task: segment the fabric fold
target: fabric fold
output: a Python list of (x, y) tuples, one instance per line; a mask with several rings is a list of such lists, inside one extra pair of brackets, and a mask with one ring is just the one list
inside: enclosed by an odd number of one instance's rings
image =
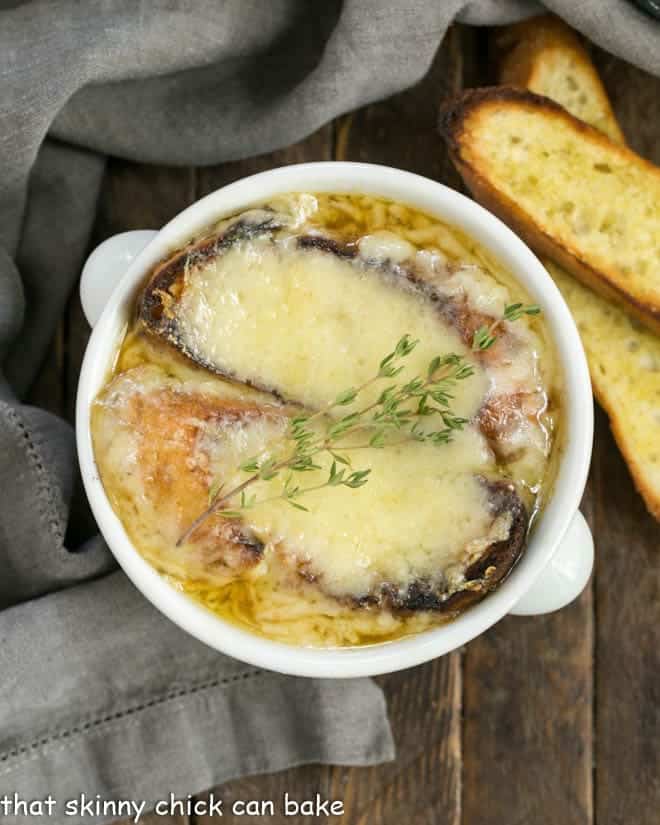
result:
[[(57, 800), (62, 821), (65, 802), (84, 794), (89, 798), (146, 800), (148, 810), (159, 800), (199, 792), (239, 775), (274, 771), (305, 762), (371, 765), (394, 757), (394, 750), (382, 691), (370, 680), (316, 680), (281, 676), (256, 669), (220, 655), (172, 625), (135, 591), (124, 575), (118, 572), (100, 579), (0, 612), (0, 670), (3, 674), (3, 701), (0, 705), (0, 795), (17, 793), (22, 799), (45, 799), (49, 793)], [(11, 816), (2, 820), (7, 825), (29, 820)], [(104, 819), (81, 816), (76, 822), (91, 823)]]

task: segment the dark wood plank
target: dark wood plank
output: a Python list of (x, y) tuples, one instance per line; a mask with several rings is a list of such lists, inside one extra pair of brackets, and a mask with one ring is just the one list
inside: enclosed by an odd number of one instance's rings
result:
[(115, 233), (137, 229), (158, 229), (196, 199), (197, 172), (194, 168), (150, 166), (116, 159), (109, 159), (100, 197), (93, 235), (93, 246)]
[(332, 124), (328, 124), (304, 140), (279, 150), (240, 161), (223, 164), (219, 166), (197, 169), (197, 194), (198, 198), (234, 181), (265, 170), (297, 163), (332, 160), (332, 152), (334, 128)]
[[(649, 516), (634, 488), (624, 463), (610, 435), (605, 415), (599, 414), (594, 462), (598, 564), (596, 579), (597, 609), (596, 665), (596, 761), (595, 766), (596, 818), (600, 825), (651, 825), (660, 819), (660, 583), (660, 526)], [(660, 80), (595, 49), (595, 59), (629, 144), (656, 164), (660, 164)]]
[[(581, 825), (593, 822), (593, 750), (592, 721), (594, 701), (593, 674), (594, 621), (592, 586), (588, 587), (576, 603), (547, 616), (508, 617), (467, 646), (464, 661), (463, 822), (484, 825), (532, 825), (548, 822)], [(592, 476), (580, 508), (595, 529), (594, 506), (598, 491)]]
[(26, 396), (25, 402), (41, 408), (58, 415), (63, 415), (65, 409), (64, 382), (63, 378), (64, 370), (64, 339), (65, 335), (64, 324), (60, 323), (56, 330), (49, 350), (31, 387)]
[(593, 461), (595, 481), (595, 515), (599, 567), (596, 578), (597, 609), (595, 734), (597, 745), (595, 766), (596, 818), (599, 825), (658, 825), (660, 809), (660, 611), (660, 527), (648, 514), (633, 486), (622, 458), (613, 441), (605, 415), (599, 411), (596, 449)]
[(461, 821), (461, 652), (454, 653), (401, 673), (381, 677), (380, 682), (386, 693), (390, 718), (397, 747), (397, 759), (394, 763), (363, 770), (348, 772), (339, 768), (334, 769), (338, 786), (343, 785), (348, 813), (347, 822), (363, 825), (398, 825), (403, 822), (413, 822), (417, 825), (458, 825)]
[[(411, 670), (379, 679), (385, 691), (399, 756), (394, 763), (367, 768), (307, 766), (272, 775), (235, 780), (218, 789), (226, 800), (255, 798), (280, 802), (285, 790), (294, 798), (311, 798), (317, 791), (325, 798), (343, 800), (345, 813), (340, 819), (297, 817), (296, 822), (322, 825), (327, 821), (366, 825), (383, 825), (408, 821), (421, 825), (458, 825), (460, 818), (460, 775), (461, 771), (460, 716), (461, 685), (460, 652)], [(335, 158), (384, 163), (418, 172), (454, 185), (458, 181), (436, 132), (437, 107), (442, 96), (460, 87), (462, 72), (462, 36), (456, 29), (447, 37), (427, 78), (414, 89), (340, 119), (335, 126)], [(271, 155), (210, 170), (200, 170), (200, 195), (247, 173), (286, 163), (331, 158), (331, 127), (327, 127), (303, 143)], [(261, 821), (257, 818), (225, 816), (223, 821), (249, 823)], [(287, 821), (280, 810), (267, 820), (274, 824)], [(210, 820), (197, 818), (198, 825), (209, 825)]]
[[(464, 674), (464, 723), (463, 810), (464, 822), (497, 825), (548, 823), (586, 824), (593, 821), (592, 798), (592, 646), (593, 642), (592, 595), (590, 587), (575, 604), (547, 617), (508, 617), (466, 648)], [(583, 506), (588, 516), (591, 508), (590, 495)]]
[[(551, 822), (586, 824), (593, 821), (593, 787), (592, 778), (593, 650), (594, 628), (592, 585), (576, 603), (554, 614), (538, 617), (508, 617), (467, 647), (464, 661), (463, 822), (493, 825)], [(581, 509), (593, 524), (593, 480), (588, 489)], [(486, 73), (477, 80), (484, 85), (497, 81)]]

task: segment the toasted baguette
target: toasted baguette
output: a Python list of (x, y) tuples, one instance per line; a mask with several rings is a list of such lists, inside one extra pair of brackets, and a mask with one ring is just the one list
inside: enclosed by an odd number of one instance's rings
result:
[(505, 220), (536, 250), (552, 258), (605, 297), (619, 302), (652, 329), (660, 333), (660, 169), (573, 116), (552, 100), (510, 86), (470, 90), (444, 105), (439, 126), (447, 140), (454, 163), (476, 198)]
[(615, 305), (589, 290), (553, 263), (544, 261), (567, 303), (578, 326), (589, 364), (595, 396), (607, 413), (616, 442), (626, 460), (635, 484), (649, 511), (656, 519), (660, 520), (660, 338), (652, 332), (642, 327)]
[[(660, 521), (660, 433), (660, 337), (642, 328), (615, 304), (602, 298), (578, 282), (556, 264), (545, 261), (546, 266), (562, 293), (578, 325), (587, 356), (595, 395), (607, 413), (615, 439), (628, 465), (635, 484), (651, 514)], [(509, 48), (500, 65), (501, 82), (522, 86), (553, 99), (577, 116), (606, 133), (611, 139), (622, 143), (624, 139), (600, 80), (586, 50), (573, 31), (561, 21), (548, 15), (503, 29), (498, 38), (498, 46)]]
[(551, 98), (576, 117), (595, 127), (617, 143), (624, 143), (624, 137), (615, 117), (605, 90), (594, 66), (578, 35), (560, 19), (551, 15), (542, 15), (502, 29), (496, 42), (499, 51), (503, 52), (499, 72), (499, 79), (502, 84), (522, 87), (532, 92)]

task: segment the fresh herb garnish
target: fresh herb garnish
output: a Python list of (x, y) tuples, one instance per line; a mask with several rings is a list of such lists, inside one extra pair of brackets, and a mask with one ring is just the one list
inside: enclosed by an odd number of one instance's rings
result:
[(491, 347), (495, 342), (497, 338), (495, 334), (500, 326), (505, 321), (512, 322), (518, 320), (524, 315), (536, 315), (540, 313), (540, 307), (534, 304), (530, 305), (524, 305), (521, 303), (516, 303), (505, 306), (503, 317), (494, 321), (489, 325), (480, 327), (476, 330), (473, 336), (472, 347), (472, 351), (482, 351)]

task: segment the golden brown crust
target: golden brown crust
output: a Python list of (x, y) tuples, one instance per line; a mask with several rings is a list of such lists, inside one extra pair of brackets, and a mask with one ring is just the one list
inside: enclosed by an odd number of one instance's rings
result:
[(166, 338), (176, 345), (177, 341), (170, 323), (169, 312), (170, 307), (181, 295), (185, 282), (186, 268), (190, 265), (197, 265), (216, 256), (239, 240), (250, 238), (277, 227), (275, 220), (268, 219), (260, 223), (248, 223), (239, 219), (223, 231), (210, 234), (174, 252), (158, 264), (152, 271), (138, 303), (138, 315), (150, 329), (159, 331)]
[[(527, 91), (544, 92), (548, 84), (548, 75), (560, 52), (574, 64), (581, 94), (587, 95), (589, 104), (595, 104), (600, 120), (598, 124), (614, 140), (624, 144), (624, 137), (613, 113), (606, 92), (583, 44), (573, 31), (557, 18), (549, 14), (502, 29), (497, 44), (499, 52), (501, 83), (524, 87)], [(628, 429), (608, 389), (607, 381), (596, 370), (592, 370), (592, 380), (595, 396), (608, 415), (614, 438), (629, 468), (634, 484), (652, 516), (660, 521), (660, 491), (654, 488), (628, 437)], [(479, 199), (487, 205), (496, 206), (489, 202), (489, 190), (473, 179), (471, 187)], [(518, 231), (525, 235), (524, 227), (517, 226)], [(534, 244), (536, 238), (528, 237), (529, 243)], [(557, 102), (568, 102), (558, 96)]]
[[(207, 501), (210, 471), (191, 459), (196, 449), (200, 427), (209, 422), (232, 422), (248, 420), (265, 414), (263, 410), (255, 405), (233, 400), (229, 401), (206, 396), (180, 393), (165, 388), (145, 393), (136, 393), (127, 399), (123, 413), (138, 437), (137, 466), (141, 475), (145, 497), (157, 508), (168, 502), (174, 505), (179, 518), (181, 533), (198, 516), (201, 502)], [(191, 539), (207, 557), (208, 563), (230, 568), (255, 566), (263, 555), (263, 545), (239, 525), (215, 518), (207, 521), (196, 530)]]
[(510, 106), (534, 111), (547, 119), (549, 128), (556, 122), (563, 121), (574, 133), (595, 144), (607, 147), (608, 151), (622, 155), (625, 160), (642, 166), (646, 172), (660, 178), (660, 170), (625, 147), (615, 144), (596, 129), (574, 117), (554, 101), (527, 91), (507, 86), (500, 86), (469, 90), (447, 102), (442, 109), (440, 117), (440, 130), (447, 142), (452, 160), (476, 199), (504, 220), (536, 251), (553, 259), (587, 285), (608, 299), (622, 304), (645, 325), (660, 335), (660, 307), (648, 304), (623, 289), (616, 281), (616, 273), (611, 270), (597, 270), (580, 251), (567, 248), (515, 202), (490, 182), (485, 164), (477, 165), (472, 158), (470, 128), (493, 107)]
[[(581, 40), (563, 21), (551, 15), (543, 15), (521, 23), (506, 27), (501, 31), (497, 42), (500, 63), (499, 78), (502, 83), (520, 86), (530, 91), (542, 92), (544, 88), (542, 77), (551, 67), (559, 50), (575, 64), (581, 93), (587, 96), (590, 103), (595, 102), (600, 114), (600, 125), (612, 139), (623, 144), (625, 139), (610, 104), (609, 99), (598, 74)], [(592, 383), (596, 399), (607, 414), (615, 441), (627, 464), (635, 486), (645, 503), (650, 514), (660, 521), (660, 491), (651, 484), (628, 437), (628, 429), (608, 389), (608, 381), (596, 370), (592, 370)]]

